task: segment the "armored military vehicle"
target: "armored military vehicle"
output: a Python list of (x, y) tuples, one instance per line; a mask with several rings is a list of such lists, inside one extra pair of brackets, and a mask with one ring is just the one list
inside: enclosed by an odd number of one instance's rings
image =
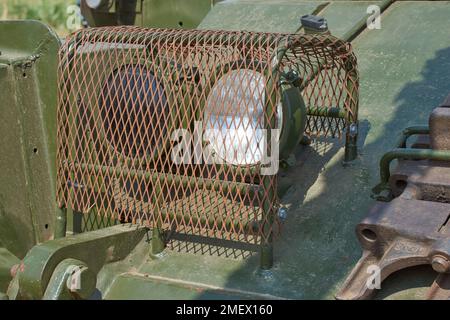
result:
[(41, 21), (0, 21), (0, 147), (0, 298), (5, 299), (446, 299), (450, 298), (450, 97), (450, 1), (304, 1), (300, 0), (164, 1), (82, 0), (80, 4), (85, 26), (62, 39)]

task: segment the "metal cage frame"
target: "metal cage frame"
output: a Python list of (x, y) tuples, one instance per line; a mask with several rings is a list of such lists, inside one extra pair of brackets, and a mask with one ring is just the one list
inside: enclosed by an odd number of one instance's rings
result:
[[(253, 75), (262, 71), (264, 82), (263, 92), (250, 92), (264, 102), (261, 118), (257, 118), (258, 128), (265, 129), (271, 141), (270, 131), (277, 128), (277, 105), (282, 102), (283, 86), (297, 88), (306, 104), (308, 117), (306, 130), (310, 135), (341, 136), (345, 131), (346, 143), (345, 161), (355, 159), (358, 118), (358, 76), (355, 57), (349, 43), (328, 35), (311, 35), (199, 30), (147, 29), (136, 27), (106, 27), (81, 30), (69, 37), (60, 51), (57, 150), (57, 198), (60, 226), (56, 234), (62, 237), (68, 207), (78, 213), (87, 214), (94, 206), (101, 216), (128, 222), (143, 224), (153, 229), (152, 250), (155, 255), (164, 250), (164, 230), (173, 229), (217, 238), (255, 243), (261, 246), (261, 267), (268, 270), (273, 264), (273, 238), (279, 228), (278, 214), (277, 173), (261, 174), (264, 164), (218, 165), (190, 164), (178, 167), (170, 163), (163, 154), (167, 151), (164, 146), (161, 154), (155, 155), (154, 164), (136, 155), (117, 157), (118, 145), (133, 150), (145, 148), (142, 141), (150, 142), (150, 135), (155, 134), (153, 121), (155, 116), (158, 128), (169, 119), (146, 110), (150, 103), (146, 102), (150, 93), (161, 104), (162, 98), (154, 93), (154, 86), (148, 86), (150, 71), (143, 76), (130, 61), (146, 61), (153, 73), (151, 80), (157, 75), (169, 93), (166, 103), (172, 107), (168, 117), (190, 127), (196, 117), (204, 120), (205, 105), (216, 81), (229, 74), (226, 65), (251, 71)], [(111, 103), (115, 103), (119, 125), (114, 130), (115, 135), (122, 137), (127, 128), (133, 128), (125, 140), (113, 141), (115, 154), (104, 150), (103, 140), (93, 128), (104, 119), (90, 109), (111, 107)], [(103, 92), (105, 76), (125, 65), (130, 66), (130, 75), (123, 75), (116, 89)], [(117, 198), (114, 183), (127, 192), (133, 188), (128, 185), (138, 185), (132, 196)], [(250, 118), (251, 108), (242, 98), (234, 103)], [(245, 94), (253, 82), (237, 83)], [(218, 214), (207, 213), (203, 202), (207, 202)], [(232, 122), (242, 126), (242, 119), (231, 113)], [(110, 104), (98, 99), (98, 94), (109, 97)], [(135, 106), (124, 116), (118, 111)], [(263, 151), (272, 155), (269, 142)], [(223, 113), (227, 102), (219, 101)], [(123, 95), (128, 96), (128, 102), (123, 102)], [(199, 192), (201, 200), (195, 198)], [(146, 122), (144, 115), (151, 118)]]

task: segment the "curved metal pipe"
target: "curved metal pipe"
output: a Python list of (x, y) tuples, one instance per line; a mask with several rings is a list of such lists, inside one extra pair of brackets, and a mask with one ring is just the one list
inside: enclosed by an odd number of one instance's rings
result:
[(407, 139), (412, 136), (414, 135), (425, 134), (429, 134), (430, 130), (428, 126), (421, 125), (423, 126), (415, 126), (409, 127), (403, 130), (400, 137), (398, 142), (396, 143), (397, 148), (406, 148)]
[(389, 183), (390, 173), (390, 165), (392, 161), (396, 159), (409, 160), (425, 160), (446, 161), (450, 161), (450, 150), (440, 150), (424, 149), (402, 148), (397, 148), (388, 152), (381, 158), (379, 166), (380, 166), (380, 183), (375, 187), (371, 190), (377, 195), (384, 191), (390, 191)]

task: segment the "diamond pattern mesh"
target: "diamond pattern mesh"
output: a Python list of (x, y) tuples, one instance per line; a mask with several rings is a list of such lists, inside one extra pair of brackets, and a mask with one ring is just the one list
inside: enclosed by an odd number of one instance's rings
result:
[[(339, 136), (348, 125), (357, 121), (357, 88), (356, 61), (349, 44), (330, 36), (292, 35), (238, 32), (187, 30), (147, 29), (132, 27), (107, 27), (82, 30), (70, 36), (60, 52), (58, 122), (58, 204), (85, 214), (95, 207), (100, 217), (211, 237), (257, 243), (268, 241), (278, 228), (277, 172), (264, 173), (271, 155), (275, 153), (276, 129), (280, 129), (280, 105), (284, 75), (294, 71), (298, 76), (298, 87), (310, 113), (307, 130), (310, 134)], [(344, 118), (322, 116), (319, 110), (342, 110)]]

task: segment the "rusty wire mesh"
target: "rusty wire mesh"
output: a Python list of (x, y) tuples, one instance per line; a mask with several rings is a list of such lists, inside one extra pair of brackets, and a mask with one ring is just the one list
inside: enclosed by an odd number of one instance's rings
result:
[[(264, 154), (270, 155), (270, 129), (280, 128), (281, 78), (286, 72), (295, 71), (300, 76), (302, 95), (310, 114), (307, 129), (310, 133), (340, 135), (349, 123), (357, 121), (357, 88), (356, 61), (349, 44), (330, 36), (315, 36), (215, 31), (151, 29), (132, 27), (108, 27), (82, 30), (69, 37), (60, 52), (57, 155), (58, 177), (58, 204), (84, 214), (95, 208), (100, 215), (123, 222), (143, 223), (147, 226), (216, 238), (257, 243), (269, 240), (278, 226), (277, 173), (262, 174)], [(329, 117), (316, 112), (336, 108), (345, 112), (346, 118)], [(267, 132), (269, 139), (260, 133)], [(205, 148), (211, 152), (201, 153)]]

